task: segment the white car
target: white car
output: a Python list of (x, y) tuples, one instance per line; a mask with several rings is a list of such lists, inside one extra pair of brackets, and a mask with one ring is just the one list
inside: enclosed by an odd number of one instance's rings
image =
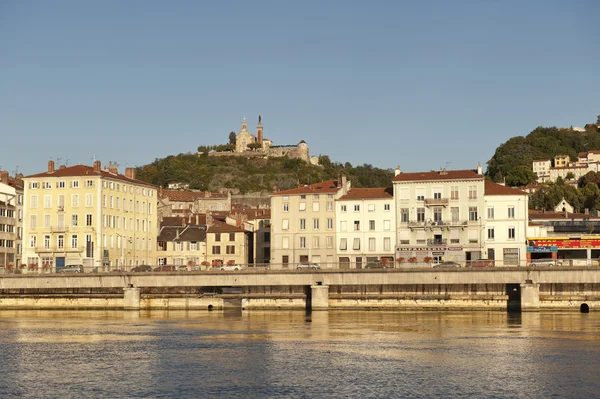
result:
[(300, 262), (302, 263), (297, 264), (296, 269), (320, 269), (320, 265), (316, 263)]
[(536, 266), (554, 266), (556, 265), (556, 261), (552, 259), (547, 258), (545, 259), (534, 259), (527, 265), (531, 267)]
[(219, 270), (224, 271), (238, 271), (243, 269), (243, 266), (238, 264), (233, 264), (235, 265), (223, 265), (219, 267)]

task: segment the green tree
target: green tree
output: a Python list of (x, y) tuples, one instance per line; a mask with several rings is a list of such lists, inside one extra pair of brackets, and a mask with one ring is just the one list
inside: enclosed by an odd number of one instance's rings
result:
[(259, 143), (249, 143), (247, 146), (249, 149), (254, 150), (261, 148), (262, 148), (262, 145)]
[(537, 176), (528, 166), (520, 165), (510, 170), (506, 177), (506, 183), (510, 186), (524, 186), (528, 184), (533, 183), (537, 180)]
[(575, 176), (573, 172), (569, 172), (568, 174), (567, 172), (566, 179), (566, 180), (570, 180), (575, 179)]
[(229, 133), (229, 144), (234, 145), (236, 144), (236, 137), (237, 137), (236, 133), (232, 131), (232, 132)]
[(594, 172), (595, 171), (590, 171), (579, 179), (578, 182), (578, 187), (581, 188), (586, 186), (587, 184), (592, 183), (599, 185), (600, 183), (600, 173)]

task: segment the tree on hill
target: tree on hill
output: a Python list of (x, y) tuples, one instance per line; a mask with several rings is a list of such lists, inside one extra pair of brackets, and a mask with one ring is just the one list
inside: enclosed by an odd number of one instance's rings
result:
[(236, 137), (237, 137), (236, 133), (232, 131), (232, 132), (229, 133), (229, 144), (234, 145), (236, 144)]
[(584, 203), (585, 199), (583, 194), (577, 189), (565, 183), (559, 178), (556, 183), (551, 183), (539, 189), (531, 196), (529, 205), (531, 209), (544, 210), (549, 210), (554, 209), (563, 198), (577, 210), (584, 208)]
[(578, 182), (578, 188), (582, 188), (589, 184), (589, 183), (593, 183), (597, 185), (600, 185), (600, 173), (594, 172), (595, 171), (590, 171), (579, 179)]
[(528, 184), (536, 182), (538, 176), (529, 168), (522, 165), (511, 169), (506, 177), (506, 183), (510, 186), (524, 186)]

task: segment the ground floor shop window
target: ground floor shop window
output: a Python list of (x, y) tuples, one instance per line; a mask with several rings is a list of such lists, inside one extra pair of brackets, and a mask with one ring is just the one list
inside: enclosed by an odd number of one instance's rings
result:
[(519, 264), (519, 249), (517, 248), (504, 248), (503, 251), (503, 256), (504, 262), (502, 263), (506, 266), (518, 266)]

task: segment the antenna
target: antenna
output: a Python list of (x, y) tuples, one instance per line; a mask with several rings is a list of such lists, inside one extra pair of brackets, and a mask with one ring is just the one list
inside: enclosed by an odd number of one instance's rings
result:
[(92, 158), (93, 163), (94, 162), (96, 161), (96, 157), (95, 154), (93, 154), (91, 160)]
[(65, 161), (65, 166), (68, 166), (69, 162), (69, 160), (67, 157)]

